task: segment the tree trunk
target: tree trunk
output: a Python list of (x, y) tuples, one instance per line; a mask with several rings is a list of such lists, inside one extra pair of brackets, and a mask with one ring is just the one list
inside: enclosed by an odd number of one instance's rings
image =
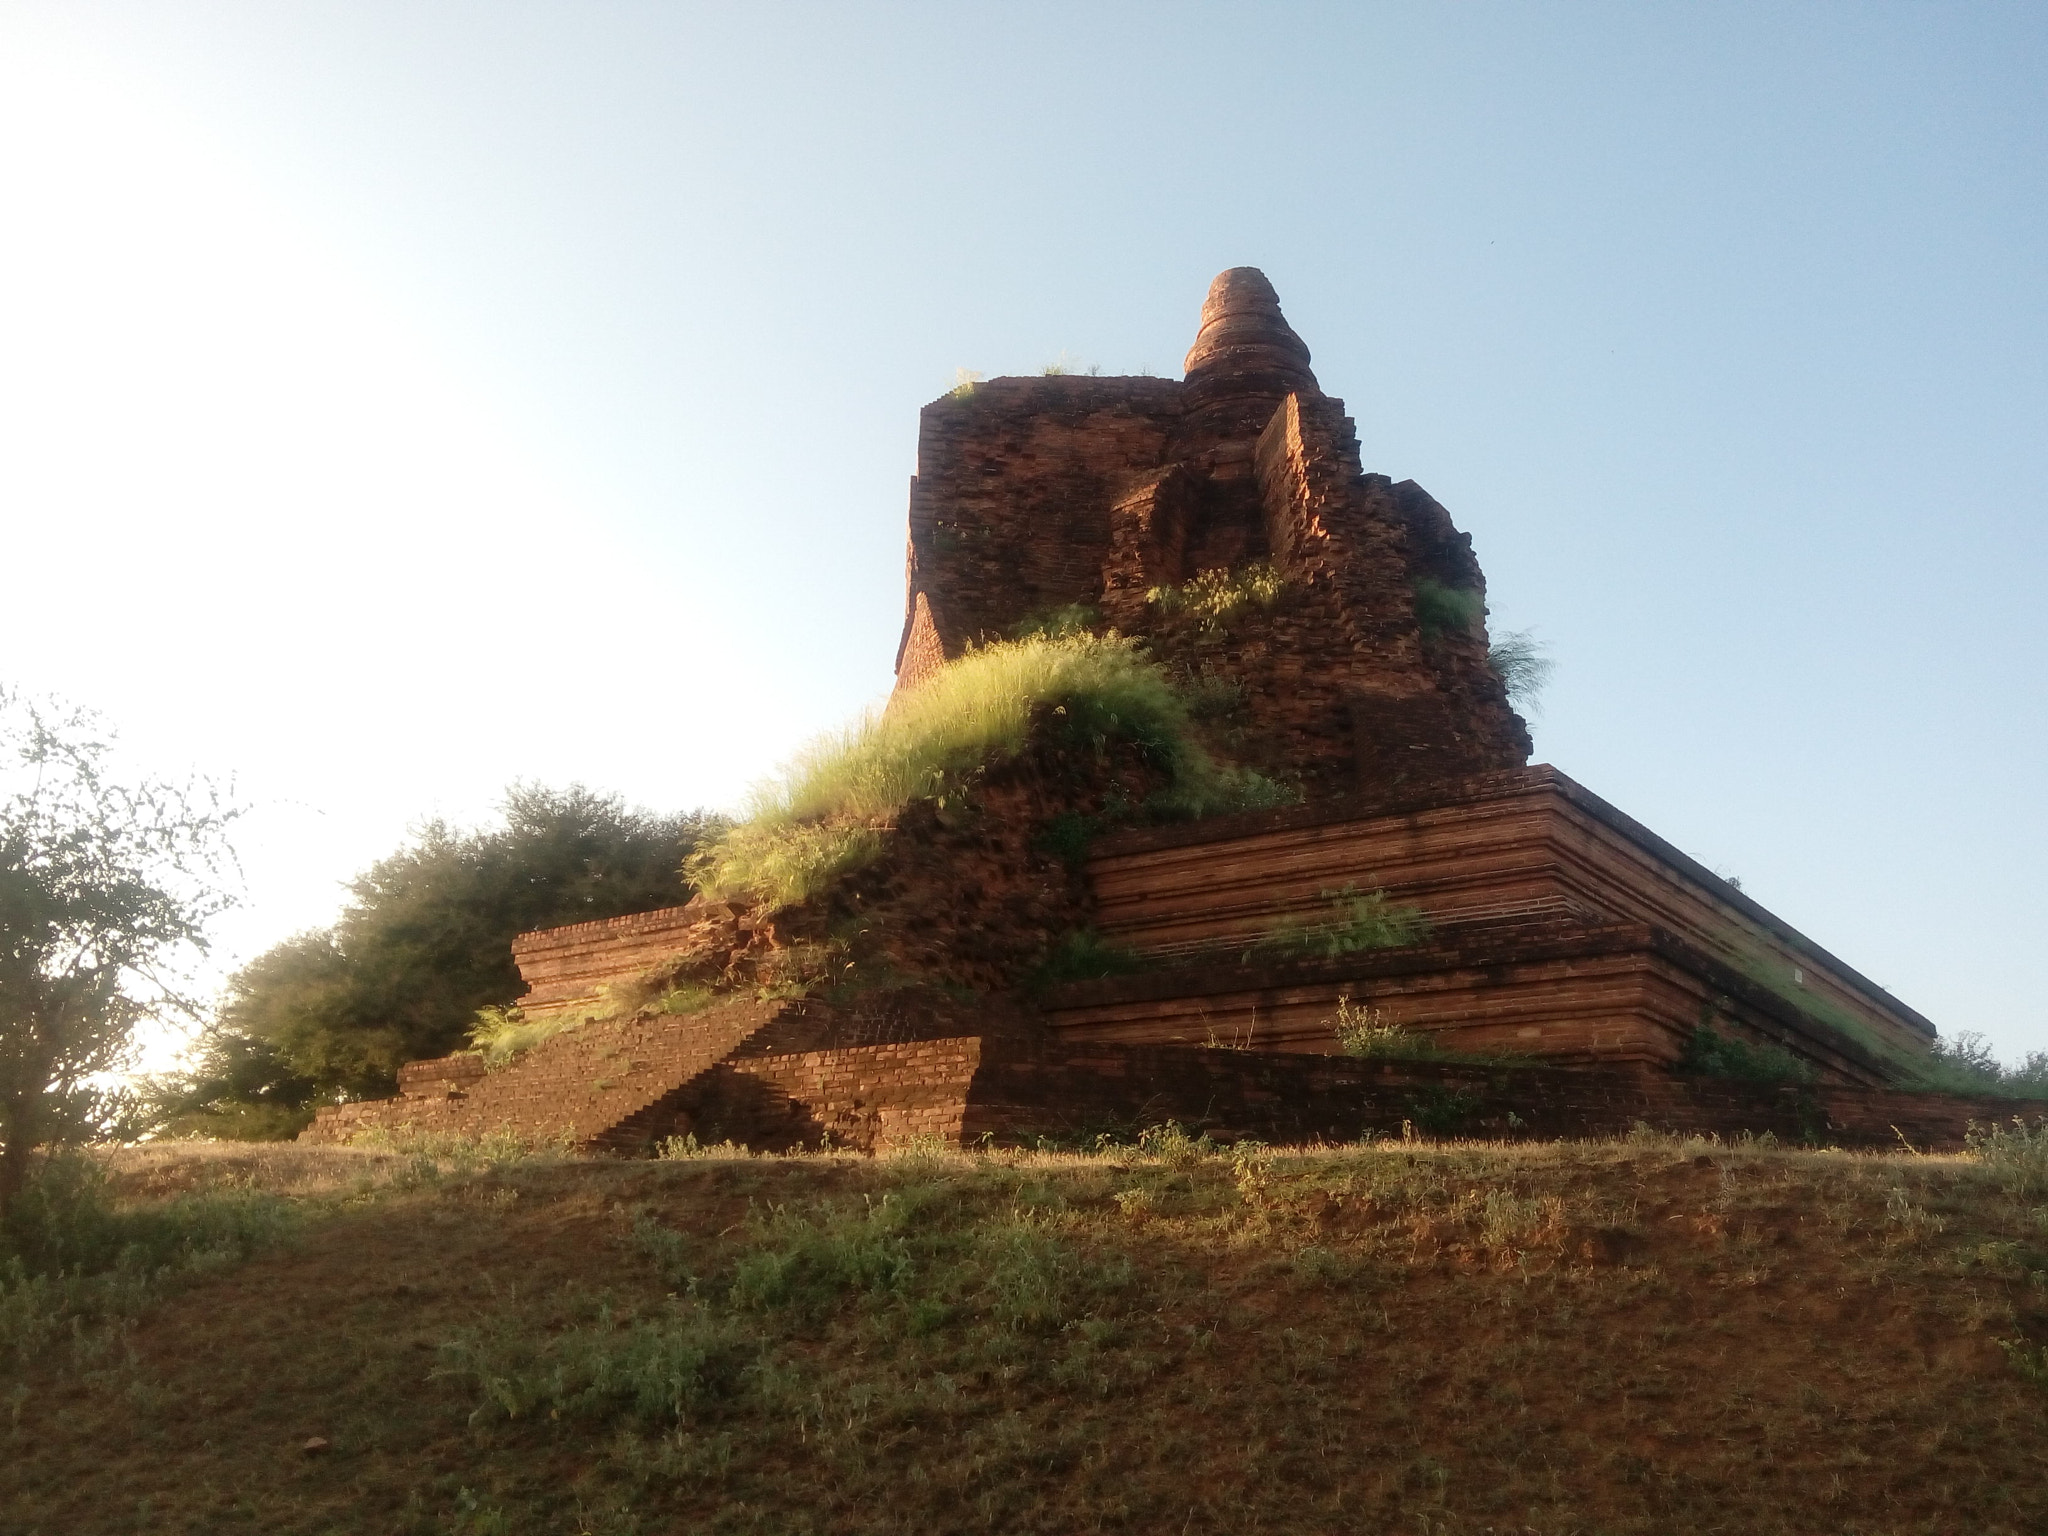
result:
[(39, 1103), (25, 1102), (17, 1095), (11, 1095), (0, 1103), (0, 1221), (4, 1221), (27, 1182), (31, 1155), (38, 1139)]

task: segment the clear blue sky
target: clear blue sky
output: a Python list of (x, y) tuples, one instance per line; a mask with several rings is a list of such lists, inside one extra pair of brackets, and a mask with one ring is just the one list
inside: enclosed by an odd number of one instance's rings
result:
[(903, 519), (919, 407), (966, 369), (1031, 373), (1053, 359), (1175, 374), (1214, 271), (1260, 265), (1358, 425), (1367, 467), (1423, 482), (1476, 538), (1499, 628), (1536, 627), (1560, 665), (1535, 728), (1539, 754), (1649, 823), (1944, 1025), (1987, 1032), (2005, 1055), (2046, 1046), (2048, 650), (2048, 10), (2038, 5), (1154, 5), (98, 4), (0, 4), (0, 506), (9, 553), (0, 678), (100, 707), (145, 760), (235, 774), (249, 799), (250, 905), (226, 935), (239, 955), (335, 912), (343, 881), (430, 811), (479, 818), (508, 779), (581, 780), (662, 808), (728, 804), (797, 744), (884, 693), (900, 616)]

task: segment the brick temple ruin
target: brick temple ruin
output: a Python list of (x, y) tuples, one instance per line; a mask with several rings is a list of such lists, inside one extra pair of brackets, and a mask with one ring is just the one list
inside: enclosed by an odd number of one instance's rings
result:
[[(1036, 753), (988, 771), (971, 812), (913, 805), (890, 831), (889, 853), (806, 910), (768, 912), (709, 902), (527, 934), (515, 944), (529, 1018), (588, 1017), (497, 1072), (467, 1053), (401, 1068), (399, 1098), (323, 1109), (308, 1138), (338, 1140), (370, 1126), (549, 1136), (628, 1154), (683, 1134), (768, 1148), (1073, 1137), (1161, 1122), (1276, 1141), (1375, 1133), (1556, 1136), (1618, 1133), (1634, 1125), (1870, 1144), (1956, 1145), (1966, 1123), (2016, 1108), (1892, 1086), (1936, 1038), (1929, 1021), (1589, 790), (1540, 764), (1488, 651), (1483, 577), (1468, 538), (1421, 486), (1366, 471), (1343, 402), (1324, 393), (1265, 276), (1241, 267), (1215, 279), (1182, 379), (1054, 375), (978, 382), (925, 406), (912, 488), (899, 693), (973, 647), (1059, 610), (1130, 637), (1214, 707), (1203, 728), (1229, 760), (1297, 788), (1299, 804), (1203, 821), (1112, 826), (1103, 808), (1129, 799), (1129, 774)], [(1283, 923), (1314, 924), (1340, 891), (1375, 891), (1427, 919), (1415, 942), (1326, 958), (1263, 958), (1257, 941)], [(1795, 1056), (1812, 1080), (1782, 1088), (1676, 1071), (1700, 1028)], [(1331, 1021), (1345, 1000), (1452, 1052), (1440, 1061), (1343, 1056)], [(1145, 961), (1128, 974), (1044, 986), (1030, 980), (1060, 936), (1086, 931)], [(1265, 571), (1272, 595), (1219, 623), (1159, 601), (1210, 573)], [(618, 1007), (646, 978), (716, 977), (725, 1000), (683, 1015)], [(1044, 830), (1061, 816), (1096, 829), (1082, 850), (1048, 848)]]

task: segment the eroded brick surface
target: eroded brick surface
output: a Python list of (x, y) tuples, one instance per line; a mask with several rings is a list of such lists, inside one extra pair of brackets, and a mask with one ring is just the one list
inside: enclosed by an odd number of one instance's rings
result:
[[(937, 664), (1053, 608), (1087, 604), (1121, 632), (1145, 636), (1156, 655), (1181, 674), (1237, 686), (1242, 704), (1226, 724), (1230, 754), (1320, 795), (1405, 786), (1526, 762), (1530, 741), (1490, 665), (1483, 624), (1432, 624), (1418, 606), (1419, 585), (1432, 581), (1483, 605), (1484, 581), (1468, 540), (1421, 487), (1362, 472), (1358, 440), (1341, 402), (1323, 394), (1264, 277), (1236, 268), (1214, 285), (1185, 380), (1072, 377), (994, 380), (925, 407), (911, 500), (908, 587), (898, 686), (915, 685)], [(1148, 592), (1261, 561), (1277, 566), (1285, 585), (1271, 608), (1250, 607), (1222, 626), (1164, 614)]]

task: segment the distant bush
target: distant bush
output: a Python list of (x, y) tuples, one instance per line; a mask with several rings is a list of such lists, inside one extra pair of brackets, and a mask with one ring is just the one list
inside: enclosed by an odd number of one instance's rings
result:
[(1071, 741), (1099, 747), (1113, 741), (1134, 742), (1170, 781), (1151, 809), (1162, 815), (1193, 816), (1287, 801), (1287, 792), (1257, 774), (1217, 764), (1192, 738), (1187, 707), (1163, 671), (1143, 656), (1131, 639), (1074, 631), (999, 642), (971, 651), (889, 705), (806, 749), (778, 779), (756, 790), (744, 822), (689, 860), (686, 873), (708, 895), (781, 907), (809, 898), (841, 874), (873, 860), (882, 850), (884, 832), (910, 803), (962, 794), (977, 769), (1019, 753), (1037, 720)]
[(2048, 1099), (2048, 1052), (2030, 1052), (2018, 1065), (2008, 1066), (1996, 1059), (1984, 1035), (1964, 1030), (1951, 1038), (1937, 1040), (1931, 1049), (1927, 1075), (1934, 1084), (1948, 1091), (1972, 1094)]
[(196, 1064), (182, 1079), (160, 1083), (160, 1119), (174, 1133), (240, 1137), (289, 1136), (311, 1120), (313, 1104), (393, 1092), (397, 1066), (459, 1049), (482, 1008), (504, 1009), (525, 990), (510, 948), (520, 932), (680, 904), (692, 895), (679, 870), (685, 856), (725, 828), (724, 820), (701, 813), (662, 817), (575, 785), (561, 791), (517, 783), (506, 792), (498, 825), (469, 832), (437, 820), (419, 828), (404, 846), (350, 883), (351, 901), (334, 927), (290, 937), (254, 959), (231, 978), (221, 1010), (200, 1041)]
[(1785, 961), (1753, 947), (1739, 952), (1736, 964), (1742, 973), (1806, 1015), (1831, 1028), (1880, 1062), (1895, 1087), (1908, 1091), (2048, 1099), (2048, 1052), (2032, 1052), (2017, 1066), (2006, 1067), (1996, 1059), (1982, 1035), (1966, 1031), (1946, 1040), (1937, 1039), (1926, 1054), (1912, 1052), (1880, 1036), (1866, 1021), (1841, 1004), (1794, 979)]

